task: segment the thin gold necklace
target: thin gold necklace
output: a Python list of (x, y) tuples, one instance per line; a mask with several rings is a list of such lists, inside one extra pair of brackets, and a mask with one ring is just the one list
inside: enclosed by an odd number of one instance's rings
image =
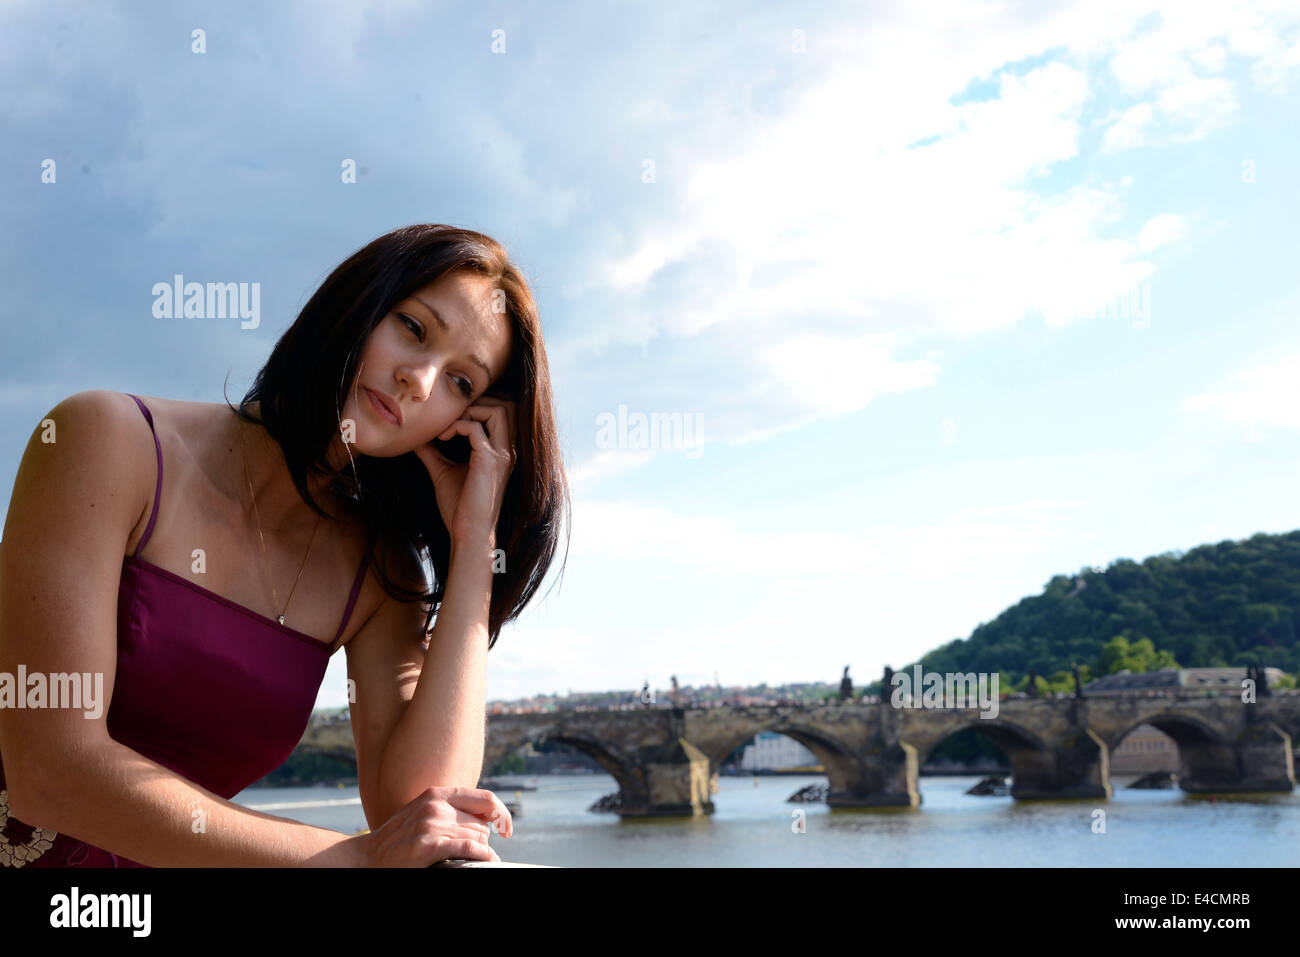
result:
[[(239, 427), (243, 466), (250, 491), (250, 495), (253, 505), (266, 566), (268, 575), (267, 580), (271, 585), (275, 606), (279, 605), (277, 594), (272, 578), (265, 542), (260, 523), (260, 516), (247, 467), (246, 446), (244, 442), (244, 434), (242, 419)], [(285, 612), (305, 568), (322, 516), (318, 515), (309, 544), (297, 577), (288, 598), (277, 616), (277, 620), (281, 625), (285, 625)]]

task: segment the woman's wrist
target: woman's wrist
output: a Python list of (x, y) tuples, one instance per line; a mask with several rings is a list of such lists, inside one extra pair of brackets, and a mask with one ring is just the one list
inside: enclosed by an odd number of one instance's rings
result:
[(369, 853), (368, 832), (342, 838), (312, 858), (305, 861), (303, 866), (316, 867), (367, 867), (372, 865)]
[(480, 528), (479, 529), (465, 530), (460, 533), (450, 532), (451, 554), (483, 551), (490, 554), (495, 548), (495, 529)]

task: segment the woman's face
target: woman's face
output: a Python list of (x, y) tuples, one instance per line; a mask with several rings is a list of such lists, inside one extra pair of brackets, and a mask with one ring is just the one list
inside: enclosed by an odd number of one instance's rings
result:
[[(469, 270), (455, 270), (396, 304), (371, 332), (363, 348), (358, 371), (342, 411), (341, 424), (355, 423), (353, 451), (386, 458), (401, 455), (434, 440), (502, 375), (510, 357), (512, 331), (507, 313), (493, 311), (493, 287), (487, 279)], [(382, 410), (388, 404), (395, 416)]]

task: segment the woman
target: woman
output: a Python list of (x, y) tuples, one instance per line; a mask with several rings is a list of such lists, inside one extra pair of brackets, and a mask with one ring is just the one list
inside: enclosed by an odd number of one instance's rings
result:
[[(239, 408), (90, 390), (55, 405), (30, 441), (18, 472), (0, 550), (0, 831), (0, 862), (10, 866), (423, 866), (446, 858), (500, 860), (488, 843), (489, 827), (511, 834), (510, 815), (496, 795), (476, 787), (483, 759), (486, 651), (532, 598), (552, 562), (568, 498), (540, 324), (528, 287), (499, 244), (482, 234), (441, 225), (417, 225), (377, 238), (333, 271), (278, 343)], [(370, 831), (354, 837), (242, 808), (228, 799), (284, 762), (306, 727), (330, 654), (345, 645), (360, 794)]]

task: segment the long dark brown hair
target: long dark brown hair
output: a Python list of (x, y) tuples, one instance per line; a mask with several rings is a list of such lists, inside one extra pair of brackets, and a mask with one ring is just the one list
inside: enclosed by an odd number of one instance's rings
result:
[[(496, 546), (505, 552), (505, 570), (494, 574), (489, 619), (489, 648), (493, 647), (504, 624), (516, 618), (530, 602), (550, 568), (571, 503), (562, 460), (540, 319), (529, 287), (501, 244), (482, 233), (446, 225), (424, 224), (401, 227), (370, 242), (335, 268), (280, 339), (235, 412), (242, 419), (263, 425), (281, 447), (294, 482), (305, 502), (322, 515), (327, 514), (308, 492), (307, 473), (331, 477), (330, 487), (359, 512), (368, 534), (367, 559), (389, 596), (404, 602), (419, 600), (429, 604), (424, 630), (427, 636), (444, 594), (450, 563), (450, 536), (439, 511), (430, 474), (414, 452), (391, 458), (356, 455), (346, 470), (336, 469), (328, 460), (329, 445), (340, 435), (340, 415), (368, 336), (398, 302), (456, 269), (472, 270), (498, 289), (514, 333), (508, 367), (484, 394), (508, 397), (516, 402), (515, 464), (508, 481), (496, 529)], [(421, 593), (393, 580), (376, 557), (377, 540), (394, 549), (411, 549), (433, 568), (433, 590)], [(247, 411), (253, 401), (259, 402), (260, 420)]]

